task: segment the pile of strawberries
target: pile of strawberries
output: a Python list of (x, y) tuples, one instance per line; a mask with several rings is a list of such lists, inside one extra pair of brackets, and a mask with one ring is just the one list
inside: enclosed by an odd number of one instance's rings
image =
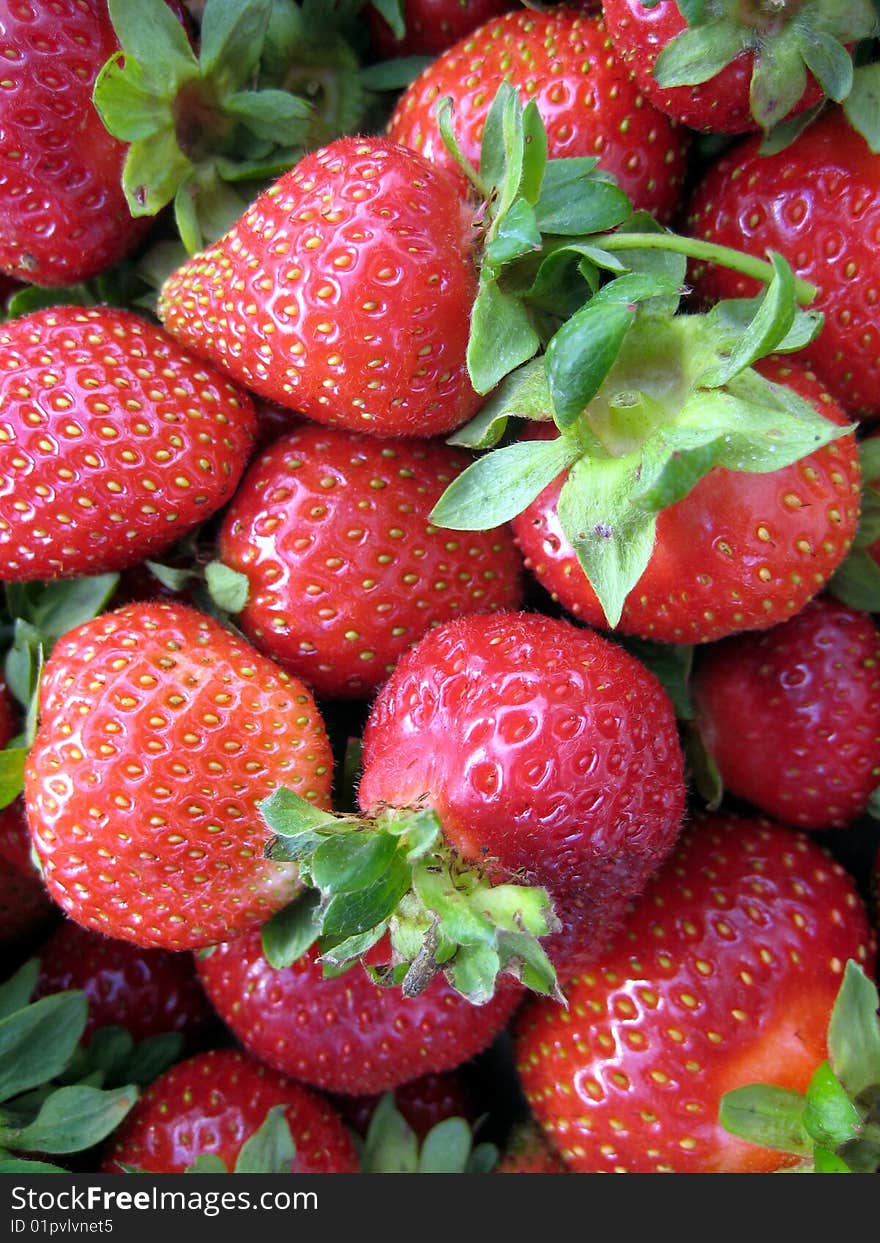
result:
[(880, 440), (880, 152), (878, 22), (871, 0), (777, 4), (626, 0), (526, 7), (509, 0), (1, 0), (0, 268), (9, 282), (0, 340), (0, 568), (4, 673), (0, 714), (0, 1172), (687, 1172), (880, 1170), (880, 1026), (875, 978), (880, 798)]

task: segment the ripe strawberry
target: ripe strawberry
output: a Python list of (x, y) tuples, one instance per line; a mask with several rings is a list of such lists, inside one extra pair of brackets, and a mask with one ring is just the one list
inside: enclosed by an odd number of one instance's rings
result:
[(51, 919), (56, 910), (46, 891), (44, 884), (30, 857), (30, 838), (22, 799), (18, 798), (0, 811), (0, 945), (7, 948), (14, 942), (37, 931)]
[(172, 1067), (151, 1085), (113, 1136), (100, 1166), (103, 1173), (121, 1173), (126, 1166), (151, 1173), (182, 1173), (200, 1157), (213, 1153), (231, 1172), (243, 1145), (260, 1128), (270, 1110), (281, 1105), (297, 1152), (290, 1172), (304, 1174), (359, 1172), (355, 1148), (339, 1116), (321, 1096), (271, 1070), (239, 1050), (221, 1049), (199, 1054)]
[(163, 285), (158, 314), (172, 334), (263, 396), (322, 423), (384, 435), (430, 436), (450, 430), (474, 414), (480, 401), (469, 380), (465, 363), (469, 311), (477, 288), (471, 216), (453, 180), (414, 154), (380, 138), (348, 137), (308, 155), (265, 192), (223, 238), (174, 272)]
[(536, 613), (465, 616), (431, 631), (403, 657), (374, 702), (364, 733), (363, 770), (357, 795), (371, 831), (355, 818), (319, 818), (280, 790), (260, 808), (278, 838), (269, 855), (294, 859), (324, 897), (313, 919), (325, 962), (340, 963), (359, 957), (390, 929), (394, 981), (414, 995), (442, 968), (455, 988), (479, 1003), (491, 998), (498, 974), (508, 971), (540, 991), (558, 992), (553, 966), (563, 982), (621, 920), (629, 897), (640, 891), (674, 844), (684, 809), (682, 757), (670, 701), (654, 677), (629, 654), (595, 633)]
[[(873, 308), (880, 274), (875, 239), (880, 226), (880, 155), (874, 154), (838, 109), (830, 109), (777, 154), (761, 155), (758, 137), (735, 143), (706, 173), (694, 192), (688, 210), (688, 230), (694, 237), (732, 246), (762, 257), (769, 248), (784, 254), (799, 275), (815, 284), (819, 291), (812, 306), (826, 317), (820, 334), (801, 355), (851, 416), (876, 417), (880, 411), (880, 331)], [(750, 279), (720, 267), (695, 265), (693, 275), (697, 292), (710, 299), (754, 294), (757, 287)]]
[(516, 7), (516, 0), (402, 0), (401, 11), (404, 27), (402, 35), (396, 35), (377, 7), (369, 6), (368, 15), (372, 39), (382, 59), (398, 56), (436, 56), (490, 19)]
[(65, 919), (39, 949), (40, 967), (35, 998), (72, 989), (82, 989), (88, 1001), (89, 1014), (82, 1038), (86, 1041), (96, 1029), (110, 1025), (124, 1027), (137, 1042), (165, 1032), (180, 1032), (191, 1045), (210, 1027), (214, 1016), (199, 983), (190, 953), (144, 948), (90, 931)]
[[(689, 643), (713, 641), (738, 631), (770, 627), (790, 617), (821, 589), (844, 558), (855, 535), (858, 516), (860, 470), (855, 438), (847, 436), (832, 442), (779, 471), (755, 474), (715, 467), (685, 496), (659, 513), (651, 558), (637, 583), (627, 595), (618, 625), (621, 632), (666, 642)], [(563, 606), (588, 624), (605, 626), (604, 612), (560, 524), (558, 503), (564, 477), (557, 478), (512, 523), (526, 566)], [(849, 420), (811, 373), (778, 358), (758, 364), (762, 374), (807, 399), (823, 416), (843, 427)], [(531, 426), (528, 435), (546, 437), (545, 424)]]
[(477, 165), (480, 140), (492, 98), (502, 81), (511, 81), (525, 97), (535, 99), (547, 130), (549, 154), (554, 158), (598, 156), (601, 168), (614, 176), (635, 205), (668, 222), (678, 210), (686, 167), (687, 131), (648, 104), (616, 57), (602, 19), (556, 5), (548, 11), (516, 9), (486, 23), (436, 58), (401, 95), (387, 126), (388, 136), (442, 167), (453, 170), (457, 168), (442, 139), (435, 114), (439, 99), (451, 96), (456, 137), (467, 159)]
[[(472, 1094), (460, 1071), (430, 1072), (399, 1085), (393, 1091), (394, 1106), (421, 1141), (439, 1123), (447, 1119), (461, 1118), (474, 1125), (479, 1116)], [(347, 1125), (358, 1135), (366, 1137), (373, 1116), (382, 1098), (381, 1094), (356, 1096), (337, 1095), (333, 1101)]]
[[(849, 75), (840, 67), (850, 59), (844, 45), (872, 34), (874, 22), (870, 4), (857, 0), (842, 9), (833, 3), (750, 5), (723, 2), (701, 9), (667, 0), (647, 4), (642, 0), (603, 0), (604, 18), (620, 60), (633, 73), (641, 90), (653, 105), (690, 128), (716, 133), (739, 133), (760, 128), (767, 129), (821, 101), (826, 94), (839, 99), (849, 92)], [(814, 56), (812, 48), (821, 42), (826, 51), (822, 58)]]
[(871, 968), (873, 948), (864, 906), (849, 875), (807, 837), (772, 823), (719, 814), (698, 820), (634, 909), (623, 934), (569, 985), (569, 1009), (543, 999), (528, 1003), (518, 1025), (518, 1067), (534, 1115), (568, 1167), (577, 1172), (760, 1172), (792, 1164), (791, 1156), (747, 1144), (726, 1132), (717, 1120), (721, 1095), (736, 1087), (764, 1080), (801, 1092), (825, 1057), (828, 1021), (848, 958)]
[(255, 421), (251, 400), (210, 367), (186, 354), (169, 334), (131, 312), (106, 308), (55, 307), (8, 322), (0, 331), (0, 394), (4, 414), (0, 430), (0, 580), (14, 581), (90, 575), (129, 566), (166, 547), (229, 500), (244, 467), (254, 439)]
[(880, 639), (870, 616), (823, 596), (808, 603), (796, 617), (761, 634), (735, 636), (698, 653), (691, 682), (700, 735), (717, 768), (725, 787), (770, 816), (801, 828), (816, 829), (846, 826), (863, 813), (870, 797), (880, 783)]
[[(0, 183), (0, 268), (21, 280), (47, 286), (67, 286), (101, 273), (137, 246), (150, 228), (150, 221), (132, 219), (121, 185), (126, 146), (107, 132), (92, 104), (92, 90), (103, 63), (120, 48), (108, 15), (107, 0), (53, 0), (52, 4), (25, 4), (4, 0), (0, 5), (4, 78), (0, 95), (0, 156), (4, 170)], [(180, 16), (180, 5), (168, 4)]]
[(428, 630), (453, 617), (471, 612), (515, 608), (521, 601), (520, 562), (508, 527), (461, 537), (433, 526), (428, 517), (445, 486), (469, 464), (470, 455), (438, 442), (379, 441), (348, 432), (304, 426), (277, 440), (250, 468), (225, 515), (218, 540), (221, 561), (248, 578), (248, 600), (237, 621), (254, 644), (305, 681), (320, 696), (366, 697), (384, 681), (404, 651)]
[(507, 1024), (523, 993), (520, 987), (509, 979), (486, 1006), (474, 1007), (441, 978), (436, 978), (419, 997), (404, 997), (399, 988), (379, 986), (360, 968), (326, 979), (314, 949), (302, 955), (286, 968), (274, 969), (265, 958), (258, 931), (219, 944), (213, 952), (197, 960), (198, 974), (216, 1011), (251, 1054), (283, 1073), (325, 1091), (350, 1095), (383, 1092), (427, 1073), (454, 1069), (488, 1046)]
[(296, 787), (310, 804), (328, 804), (332, 757), (323, 726), (309, 690), (234, 635), (189, 607), (137, 602), (75, 628), (55, 645), (41, 684), (40, 726), (27, 763), (25, 795), (30, 828), (50, 892), (71, 918), (91, 929), (148, 947), (182, 949), (206, 945), (261, 923), (297, 891), (296, 869), (270, 863), (262, 855), (268, 836), (254, 805), (282, 782)]

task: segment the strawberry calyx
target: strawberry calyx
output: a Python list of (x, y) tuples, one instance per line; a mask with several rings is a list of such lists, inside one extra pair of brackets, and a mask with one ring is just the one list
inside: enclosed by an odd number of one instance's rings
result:
[[(286, 1105), (276, 1105), (269, 1110), (262, 1124), (242, 1145), (231, 1170), (217, 1153), (200, 1153), (185, 1172), (203, 1174), (289, 1174), (296, 1158), (296, 1147), (286, 1115)], [(136, 1167), (125, 1167), (126, 1172), (140, 1172)]]
[[(193, 253), (224, 232), (242, 214), (252, 197), (253, 184), (270, 180), (288, 168), (308, 149), (358, 125), (364, 113), (367, 96), (359, 81), (358, 57), (339, 29), (333, 7), (311, 3), (276, 5), (270, 0), (208, 0), (202, 15), (198, 54), (164, 0), (109, 0), (110, 15), (121, 49), (105, 63), (94, 85), (93, 102), (108, 132), (130, 145), (123, 170), (123, 188), (132, 216), (152, 216), (173, 201), (177, 227), (187, 252)], [(245, 183), (244, 195), (235, 191), (236, 183)]]
[(502, 383), (474, 421), (456, 433), (452, 442), (478, 449), (499, 445), (511, 417), (554, 423), (559, 434), (549, 439), (525, 439), (503, 444), (477, 459), (446, 490), (430, 516), (440, 526), (461, 530), (480, 529), (506, 522), (522, 512), (560, 473), (567, 472), (558, 503), (558, 517), (612, 629), (618, 624), (626, 598), (641, 577), (653, 552), (658, 514), (684, 497), (712, 468), (758, 473), (778, 471), (854, 429), (835, 425), (789, 389), (762, 377), (752, 364), (769, 352), (793, 352), (807, 344), (818, 328), (817, 318), (794, 307), (792, 271), (778, 255), (771, 255), (774, 274), (760, 299), (722, 302), (705, 314), (671, 314), (676, 299), (668, 273), (633, 270), (604, 286), (556, 332), (545, 352)]
[[(654, 76), (661, 87), (695, 86), (709, 81), (740, 55), (750, 52), (754, 58), (750, 86), (750, 106), (754, 119), (766, 133), (794, 109), (806, 90), (808, 71), (812, 74), (825, 96), (837, 102), (846, 100), (853, 88), (854, 72), (850, 46), (877, 33), (877, 18), (870, 0), (849, 0), (845, 5), (833, 0), (785, 0), (781, 3), (754, 2), (743, 4), (741, 0), (675, 0), (686, 25), (662, 50), (654, 67)], [(642, 0), (646, 8), (653, 8), (659, 0)]]
[(870, 550), (880, 543), (880, 438), (869, 437), (859, 443), (859, 453), (862, 475), (861, 503), (858, 526), (850, 551), (828, 584), (828, 591), (838, 599), (853, 608), (870, 613), (880, 612), (880, 566)]
[(762, 1146), (797, 1155), (801, 1160), (795, 1171), (820, 1173), (875, 1172), (880, 1168), (880, 1017), (877, 1012), (880, 1001), (876, 986), (852, 958), (847, 963), (828, 1027), (828, 1059), (816, 1069), (804, 1094), (771, 1085), (747, 1085), (724, 1094), (720, 1103), (719, 1120), (728, 1132)]
[(492, 998), (499, 975), (509, 973), (533, 990), (562, 1000), (554, 970), (539, 941), (558, 927), (548, 895), (542, 888), (509, 883), (493, 883), (484, 871), (458, 857), (445, 842), (439, 817), (430, 807), (389, 808), (374, 819), (323, 812), (282, 786), (257, 805), (274, 838), (266, 849), (269, 859), (296, 863), (307, 892), (263, 926), (263, 950), (272, 967), (285, 968), (317, 941), (326, 975), (344, 972), (387, 936), (391, 951), (390, 962), (365, 967), (378, 984), (399, 986), (405, 995), (418, 996), (441, 970), (453, 988), (477, 1005)]
[(361, 1152), (361, 1169), (363, 1173), (462, 1174), (491, 1173), (500, 1157), (496, 1145), (487, 1142), (475, 1143), (474, 1128), (466, 1119), (459, 1117), (446, 1118), (434, 1125), (421, 1141), (395, 1105), (394, 1094), (390, 1092), (383, 1093), (373, 1112)]

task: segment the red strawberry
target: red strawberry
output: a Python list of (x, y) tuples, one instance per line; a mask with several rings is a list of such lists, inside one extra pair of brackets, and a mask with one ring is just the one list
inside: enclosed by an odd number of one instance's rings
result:
[(331, 754), (322, 722), (308, 689), (217, 623), (184, 606), (145, 603), (129, 605), (71, 630), (54, 648), (41, 685), (41, 724), (26, 767), (26, 799), (29, 824), (50, 893), (74, 920), (97, 931), (145, 946), (178, 949), (208, 944), (261, 923), (297, 891), (296, 869), (271, 863), (262, 856), (268, 834), (253, 809), (279, 783), (294, 785), (310, 804), (327, 805), (331, 775)]
[[(666, 642), (688, 643), (712, 641), (739, 631), (772, 626), (792, 616), (821, 589), (844, 558), (855, 535), (858, 516), (860, 474), (858, 452), (854, 437), (842, 437), (777, 472), (751, 474), (714, 467), (687, 495), (659, 514), (651, 560), (625, 601), (619, 624), (620, 631)], [(564, 607), (591, 625), (606, 625), (602, 608), (561, 526), (557, 506), (564, 477), (560, 477), (512, 522), (527, 567)], [(761, 374), (795, 391), (831, 421), (844, 426), (849, 420), (812, 374), (778, 358), (759, 363)], [(545, 424), (531, 426), (528, 435), (546, 437)]]
[(825, 597), (810, 602), (796, 617), (761, 634), (741, 635), (710, 646), (698, 654), (691, 681), (700, 733), (727, 789), (767, 814), (800, 828), (817, 829), (846, 826), (863, 813), (869, 798), (880, 782), (880, 639), (870, 616)]
[(88, 1001), (89, 1013), (83, 1035), (86, 1040), (96, 1029), (111, 1025), (124, 1027), (137, 1042), (164, 1032), (180, 1032), (191, 1044), (210, 1027), (213, 1016), (198, 980), (190, 953), (145, 948), (92, 932), (65, 919), (39, 949), (40, 967), (35, 998), (72, 989), (83, 989)]
[(427, 1073), (454, 1069), (488, 1046), (506, 1026), (523, 993), (520, 987), (509, 979), (486, 1005), (474, 1007), (441, 978), (435, 978), (419, 997), (404, 997), (399, 988), (379, 986), (360, 967), (327, 979), (313, 949), (282, 969), (273, 969), (264, 956), (258, 931), (223, 943), (196, 963), (200, 978), (215, 1009), (245, 1047), (261, 1060), (298, 1080), (330, 1092), (357, 1095), (385, 1091)]
[(683, 811), (682, 757), (670, 701), (654, 677), (627, 653), (598, 634), (537, 614), (502, 614), (463, 617), (430, 632), (402, 658), (373, 705), (364, 733), (363, 772), (357, 795), (373, 831), (349, 819), (325, 823), (280, 791), (260, 807), (278, 837), (272, 857), (294, 857), (321, 892), (324, 959), (335, 963), (357, 957), (390, 927), (397, 979), (415, 993), (443, 966), (457, 989), (478, 1002), (491, 997), (497, 974), (510, 970), (534, 988), (555, 990), (555, 980), (536, 938), (547, 936), (546, 953), (564, 981), (621, 920), (629, 897), (640, 891), (674, 844)]
[(620, 937), (568, 986), (569, 1009), (538, 999), (521, 1012), (517, 1065), (534, 1114), (567, 1165), (575, 1171), (688, 1172), (769, 1171), (792, 1163), (792, 1157), (733, 1138), (718, 1122), (720, 1096), (735, 1087), (765, 1080), (801, 1092), (826, 1054), (826, 1030), (847, 959), (869, 966), (874, 954), (864, 906), (849, 875), (807, 837), (772, 823), (719, 814), (701, 819), (682, 840), (678, 850), (640, 900)]
[[(799, 275), (819, 287), (813, 307), (826, 316), (819, 336), (802, 354), (838, 401), (854, 416), (876, 417), (880, 410), (880, 332), (874, 307), (880, 271), (876, 238), (880, 225), (880, 154), (874, 154), (838, 109), (830, 109), (778, 154), (761, 155), (758, 137), (736, 143), (705, 173), (689, 205), (688, 227), (693, 236), (764, 256), (768, 248), (782, 253)], [(752, 295), (758, 287), (752, 280), (715, 265), (693, 269), (697, 292), (710, 299)]]
[(4, 413), (0, 429), (0, 580), (19, 581), (95, 574), (135, 564), (166, 547), (229, 500), (254, 442), (255, 420), (251, 400), (206, 364), (191, 357), (163, 330), (130, 312), (106, 308), (56, 307), (10, 321), (0, 331), (0, 395)]
[[(461, 1074), (454, 1071), (437, 1073), (430, 1072), (400, 1085), (393, 1090), (394, 1106), (419, 1139), (423, 1139), (434, 1126), (447, 1119), (462, 1118), (472, 1124), (476, 1123), (478, 1114), (472, 1095)], [(364, 1096), (335, 1096), (334, 1102), (347, 1125), (359, 1135), (366, 1136), (376, 1108), (382, 1098), (380, 1093)]]
[[(641, 0), (603, 0), (604, 18), (621, 62), (632, 71), (639, 86), (653, 105), (692, 129), (720, 133), (737, 133), (771, 126), (819, 102), (827, 92), (841, 98), (838, 80), (826, 72), (826, 61), (802, 52), (822, 41), (824, 46), (834, 43), (838, 59), (848, 56), (844, 46), (873, 33), (871, 6), (858, 0), (843, 10), (832, 1), (809, 4), (716, 4), (699, 13), (693, 6), (679, 6), (675, 0), (658, 0), (650, 5)], [(822, 75), (824, 88), (807, 68), (806, 61)]]
[(0, 945), (5, 947), (36, 931), (50, 920), (56, 909), (48, 895), (44, 884), (30, 857), (30, 838), (22, 799), (18, 798), (0, 811)]
[(432, 526), (429, 515), (445, 486), (468, 465), (471, 456), (438, 442), (380, 441), (347, 432), (305, 426), (276, 441), (249, 470), (225, 516), (218, 541), (221, 561), (246, 576), (250, 594), (237, 621), (255, 644), (324, 696), (367, 696), (386, 678), (403, 652), (429, 629), (464, 613), (514, 608), (521, 600), (520, 562), (508, 527), (462, 536)]
[(446, 169), (457, 169), (442, 140), (435, 113), (440, 98), (452, 97), (455, 134), (467, 159), (477, 165), (480, 140), (490, 104), (501, 82), (510, 80), (526, 98), (535, 98), (547, 129), (549, 154), (554, 158), (597, 156), (603, 169), (614, 176), (637, 208), (648, 210), (665, 222), (671, 219), (679, 205), (686, 166), (687, 132), (647, 103), (615, 55), (603, 21), (562, 5), (546, 11), (518, 9), (486, 23), (433, 61), (403, 93), (388, 123), (387, 135)]
[[(120, 48), (108, 15), (107, 0), (55, 0), (50, 4), (25, 4), (4, 0), (0, 5), (4, 78), (0, 101), (0, 268), (22, 280), (48, 286), (66, 286), (99, 274), (127, 254), (143, 239), (152, 222), (131, 217), (120, 182), (127, 147), (107, 132), (91, 102), (92, 90), (103, 63)], [(177, 3), (168, 5), (180, 15)]]
[(121, 1127), (116, 1131), (100, 1166), (103, 1173), (121, 1173), (126, 1166), (152, 1173), (182, 1173), (201, 1156), (216, 1155), (231, 1172), (244, 1143), (260, 1128), (271, 1108), (282, 1106), (297, 1152), (290, 1172), (304, 1174), (359, 1172), (355, 1148), (339, 1116), (321, 1096), (289, 1080), (238, 1050), (222, 1049), (201, 1054), (177, 1064), (158, 1078), (137, 1102)]
[(158, 313), (171, 332), (258, 393), (319, 422), (382, 435), (430, 436), (449, 430), (474, 415), (480, 401), (469, 380), (465, 364), (469, 311), (477, 289), (471, 216), (453, 180), (414, 154), (380, 138), (342, 138), (307, 156), (264, 193), (221, 240), (177, 269), (163, 286)]
[(372, 38), (383, 60), (395, 56), (429, 56), (434, 57), (490, 19), (516, 7), (516, 0), (403, 0), (401, 7), (404, 29), (403, 37), (396, 37), (388, 23), (376, 8), (371, 6), (368, 11)]
[(504, 1151), (495, 1171), (500, 1174), (561, 1174), (569, 1172), (559, 1157), (548, 1143), (542, 1131), (533, 1120), (529, 1119), (515, 1127), (505, 1146)]

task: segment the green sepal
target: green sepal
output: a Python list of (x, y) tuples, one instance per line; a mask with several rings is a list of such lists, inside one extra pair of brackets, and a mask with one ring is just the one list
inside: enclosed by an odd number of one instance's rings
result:
[(620, 224), (631, 214), (632, 206), (625, 192), (596, 169), (597, 162), (592, 156), (551, 159), (546, 165), (535, 209), (535, 218), (541, 233), (565, 236), (576, 236), (603, 232)]
[(142, 79), (154, 93), (167, 99), (172, 99), (179, 83), (196, 73), (197, 63), (183, 27), (164, 0), (108, 0), (109, 15), (120, 44), (128, 60), (137, 62)]
[(181, 150), (173, 127), (170, 125), (131, 145), (125, 159), (122, 182), (129, 210), (134, 217), (154, 216), (174, 198), (180, 184), (192, 174), (193, 164)]
[(858, 67), (855, 71), (852, 89), (843, 104), (843, 109), (850, 124), (864, 138), (873, 154), (880, 153), (880, 63), (870, 63)]
[(838, 39), (820, 30), (808, 30), (800, 33), (798, 46), (805, 65), (812, 74), (827, 97), (837, 102), (844, 100), (850, 93), (853, 85), (854, 73), (851, 55)]
[(743, 28), (728, 22), (718, 21), (704, 25), (688, 26), (672, 39), (661, 51), (655, 63), (653, 74), (659, 85), (665, 88), (701, 84), (714, 77), (742, 52), (746, 44)]
[(880, 1017), (877, 1010), (880, 1003), (877, 987), (853, 959), (846, 962), (843, 980), (830, 1019), (828, 1037), (829, 1060), (836, 1075), (852, 1098), (858, 1097), (869, 1088), (880, 1088)]
[(503, 438), (510, 418), (517, 417), (539, 421), (552, 421), (552, 404), (543, 355), (525, 364), (506, 377), (489, 397), (475, 417), (448, 437), (447, 443), (474, 449), (492, 448)]
[(26, 1006), (30, 1000), (36, 987), (40, 968), (39, 958), (30, 958), (12, 975), (0, 985), (0, 1020), (4, 1019)]
[(771, 281), (767, 284), (745, 333), (738, 339), (726, 359), (699, 377), (699, 383), (706, 387), (719, 387), (727, 383), (742, 370), (773, 351), (786, 337), (794, 324), (796, 307), (793, 271), (787, 261), (779, 253), (771, 252), (768, 257), (773, 265), (774, 275)]
[(286, 1106), (278, 1105), (270, 1109), (261, 1125), (243, 1144), (236, 1159), (234, 1173), (239, 1174), (287, 1174), (291, 1172), (296, 1156), (296, 1148), (286, 1116)]
[(814, 1151), (813, 1164), (813, 1173), (823, 1174), (849, 1173), (853, 1172), (847, 1162), (834, 1152), (822, 1147), (816, 1147)]
[(11, 1174), (33, 1175), (38, 1174), (63, 1174), (69, 1176), (70, 1171), (63, 1167), (58, 1166), (48, 1162), (18, 1158), (6, 1158), (0, 1157), (0, 1175)]
[(541, 234), (538, 228), (533, 209), (523, 198), (517, 198), (502, 219), (484, 250), (484, 263), (491, 269), (498, 269), (541, 248)]
[(82, 1151), (100, 1142), (118, 1126), (136, 1101), (139, 1092), (134, 1084), (108, 1090), (79, 1085), (60, 1087), (47, 1097), (34, 1120), (27, 1126), (15, 1129), (1, 1128), (0, 1139), (5, 1145), (26, 1152), (68, 1153)]
[(755, 59), (750, 85), (750, 113), (766, 133), (788, 115), (802, 97), (807, 84), (807, 74), (796, 33), (790, 29), (777, 39), (765, 41)]
[(406, 31), (405, 24), (403, 0), (370, 0), (370, 4), (382, 17), (390, 28), (395, 40), (400, 41), (404, 38)]
[(184, 1048), (184, 1037), (178, 1032), (165, 1032), (154, 1035), (136, 1043), (122, 1068), (120, 1077), (141, 1088), (145, 1088), (180, 1059)]
[(687, 768), (691, 783), (708, 810), (713, 811), (720, 807), (724, 796), (724, 785), (718, 765), (707, 747), (700, 731), (695, 722), (688, 722), (683, 739)]
[(803, 1095), (794, 1091), (769, 1085), (748, 1085), (725, 1093), (721, 1098), (719, 1110), (719, 1121), (728, 1132), (750, 1142), (775, 1150), (810, 1157), (813, 1152), (813, 1143), (804, 1125), (805, 1099)]
[(0, 1022), (0, 1103), (38, 1086), (62, 1073), (79, 1043), (87, 1021), (88, 1005), (85, 995), (81, 990), (70, 990), (42, 998), (9, 1015)]
[(431, 522), (439, 526), (460, 530), (478, 530), (489, 529), (508, 521), (521, 512), (564, 470), (577, 460), (580, 450), (575, 440), (563, 435), (549, 440), (523, 440), (503, 447), (481, 457), (467, 467), (446, 489), (431, 513)]
[[(108, 60), (99, 72), (93, 88), (92, 101), (106, 129), (119, 140), (129, 143), (148, 138), (169, 124), (168, 98), (157, 94), (151, 89), (138, 62), (120, 51)], [(192, 73), (197, 71), (193, 62)]]
[(308, 142), (313, 122), (313, 108), (304, 100), (281, 90), (239, 91), (224, 100), (224, 112), (244, 124), (247, 129), (258, 138), (285, 147), (302, 147)]
[(365, 1139), (361, 1160), (363, 1173), (414, 1173), (418, 1171), (419, 1148), (416, 1134), (397, 1109), (391, 1091), (382, 1094), (372, 1114)]
[[(220, 1156), (214, 1153), (202, 1153), (185, 1169), (184, 1174), (230, 1174), (229, 1169)], [(142, 1172), (136, 1169), (129, 1168), (125, 1172), (130, 1173)]]
[(819, 1066), (812, 1076), (806, 1092), (803, 1125), (817, 1146), (834, 1151), (858, 1136), (863, 1121), (862, 1116), (832, 1069), (830, 1063), (826, 1061)]
[(10, 746), (0, 752), (0, 808), (5, 808), (15, 800), (22, 792), (24, 788), (24, 775), (28, 749), (24, 747)]
[(824, 99), (810, 108), (800, 111), (776, 124), (764, 134), (758, 149), (760, 155), (774, 155), (786, 149), (805, 131), (826, 107), (826, 103)]
[(392, 1092), (384, 1092), (378, 1101), (371, 1117), (361, 1154), (362, 1173), (456, 1174), (493, 1172), (498, 1160), (498, 1148), (493, 1144), (474, 1144), (474, 1130), (465, 1119), (456, 1117), (444, 1119), (431, 1128), (420, 1144), (414, 1131), (396, 1107)]
[(504, 292), (496, 279), (484, 272), (480, 277), (478, 290), (471, 312), (471, 326), (467, 349), (467, 369), (473, 387), (480, 394), (488, 393), (507, 374), (530, 359), (539, 350), (541, 342), (527, 309), (517, 298)]
[(216, 606), (225, 612), (236, 614), (242, 611), (248, 602), (250, 591), (250, 583), (247, 575), (235, 570), (217, 559), (206, 564), (204, 572), (206, 585), (210, 595)]
[(292, 902), (272, 916), (261, 928), (261, 940), (263, 955), (272, 967), (279, 970), (286, 968), (308, 951), (320, 935), (320, 924), (316, 917), (320, 901), (320, 895), (316, 889), (308, 889)]
[(620, 352), (624, 339), (635, 319), (635, 310), (625, 305), (597, 305), (593, 301), (572, 316), (555, 334), (546, 349), (545, 362), (555, 421), (562, 430), (574, 422), (599, 390)]
[(238, 89), (251, 79), (258, 64), (273, 8), (273, 0), (207, 0), (200, 23), (200, 35), (199, 66), (202, 76), (213, 81), (222, 94)]
[(870, 613), (880, 613), (880, 567), (866, 549), (856, 548), (852, 549), (837, 569), (827, 585), (826, 590), (837, 599), (852, 608)]

